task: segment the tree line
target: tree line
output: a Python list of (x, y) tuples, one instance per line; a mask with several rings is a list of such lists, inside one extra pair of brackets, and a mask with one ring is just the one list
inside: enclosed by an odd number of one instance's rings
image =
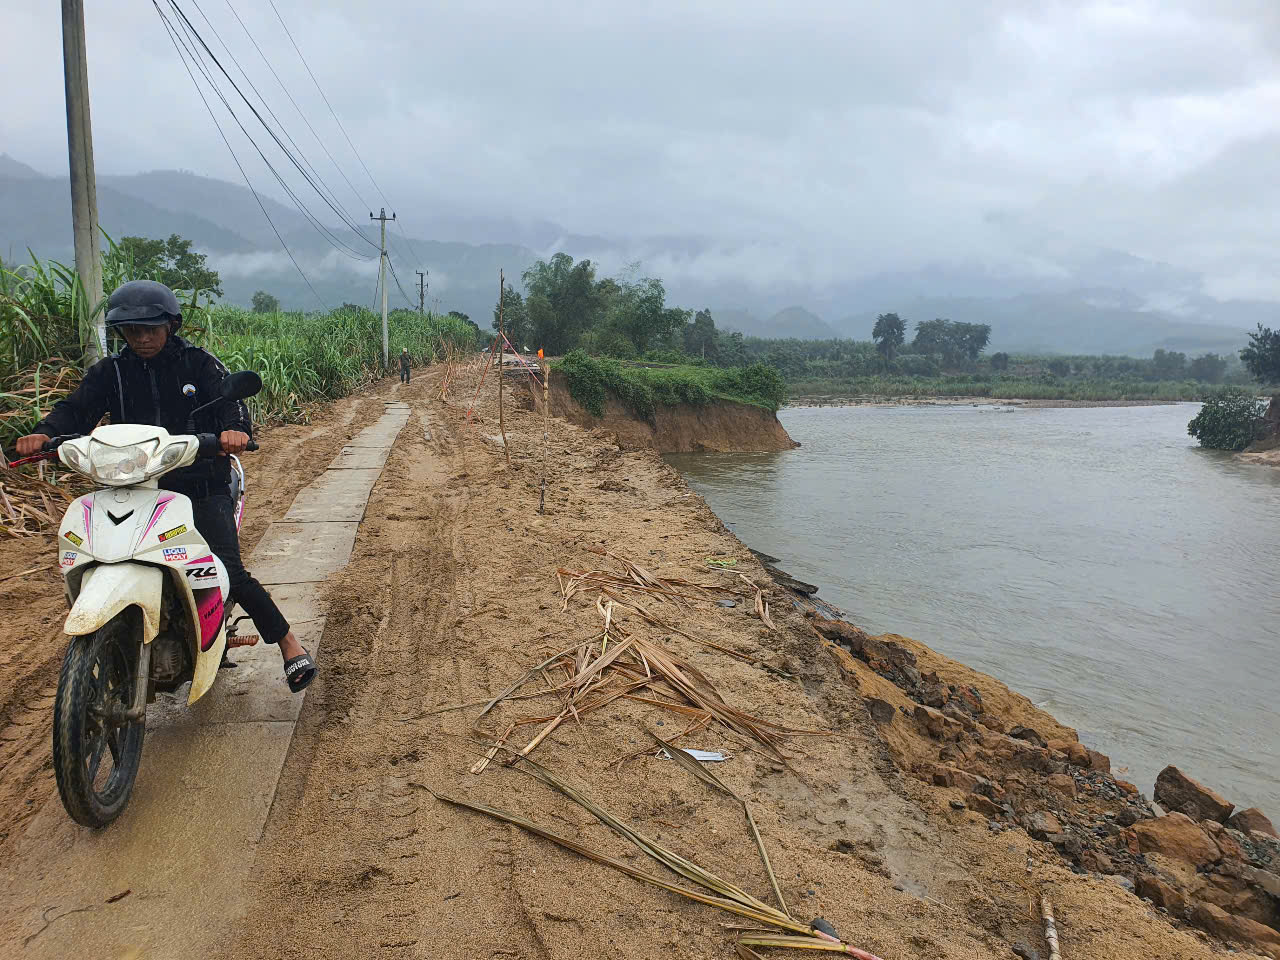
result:
[(961, 374), (984, 377), (1078, 380), (1220, 383), (1253, 379), (1265, 384), (1280, 383), (1280, 333), (1259, 326), (1236, 364), (1234, 358), (1213, 353), (1190, 357), (1183, 352), (1159, 349), (1149, 358), (1103, 355), (1039, 356), (986, 352), (991, 336), (991, 325), (934, 318), (914, 323), (894, 312), (878, 315), (869, 340), (841, 339), (815, 340), (758, 338), (717, 328), (710, 309), (694, 311), (668, 305), (662, 280), (639, 276), (634, 265), (620, 277), (601, 277), (595, 264), (560, 252), (549, 259), (537, 261), (523, 273), (524, 295), (509, 283), (494, 308), (493, 329), (498, 330), (499, 306), (508, 338), (517, 349), (542, 349), (555, 356), (577, 348), (598, 356), (736, 367), (763, 361), (779, 370), (788, 381), (847, 380), (880, 376), (937, 377)]

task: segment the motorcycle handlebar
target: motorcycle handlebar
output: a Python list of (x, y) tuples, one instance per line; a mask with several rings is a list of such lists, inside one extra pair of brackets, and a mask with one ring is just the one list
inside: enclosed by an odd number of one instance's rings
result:
[(50, 451), (46, 451), (41, 453), (11, 461), (6, 461), (9, 468), (16, 468), (23, 465), (37, 462), (50, 461), (58, 459), (56, 452)]
[[(78, 434), (53, 437), (44, 444), (40, 453), (10, 461), (5, 459), (6, 466), (11, 469), (33, 463), (58, 460), (57, 448), (66, 441), (79, 438)], [(201, 458), (221, 455), (221, 444), (218, 434), (197, 434), (199, 441), (199, 454)], [(250, 439), (245, 452), (253, 452), (260, 449), (256, 440)]]
[[(199, 440), (199, 454), (201, 458), (218, 456), (222, 453), (219, 435), (210, 433), (196, 434)], [(246, 452), (258, 451), (259, 446), (255, 440), (250, 439), (246, 448)]]
[(53, 436), (43, 444), (40, 453), (10, 461), (6, 460), (7, 466), (12, 469), (26, 464), (58, 460), (57, 450), (60, 445), (66, 441), (79, 438), (79, 434)]

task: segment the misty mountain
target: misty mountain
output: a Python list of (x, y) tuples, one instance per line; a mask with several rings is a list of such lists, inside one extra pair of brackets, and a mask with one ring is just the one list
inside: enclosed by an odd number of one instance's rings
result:
[(741, 332), (745, 335), (768, 338), (791, 337), (806, 339), (828, 339), (842, 335), (818, 316), (802, 307), (793, 305), (785, 308), (762, 320), (747, 310), (737, 309), (711, 310), (712, 314), (718, 328)]
[(0, 152), (0, 177), (8, 177), (16, 179), (30, 179), (45, 176), (33, 168), (20, 162), (6, 154)]
[[(28, 247), (42, 258), (69, 260), (73, 252), (70, 190), (67, 178), (46, 177), (4, 155), (0, 155), (0, 256), (5, 262), (26, 261)], [(203, 216), (192, 205), (182, 209), (167, 208), (100, 182), (97, 186), (99, 222), (110, 236), (138, 235), (152, 237), (167, 237), (173, 232), (194, 240), (201, 249), (248, 253), (255, 246), (244, 237)]]
[[(597, 261), (606, 274), (637, 261), (641, 275), (651, 271), (665, 279), (670, 302), (696, 309), (707, 304), (750, 304), (711, 310), (719, 327), (755, 336), (821, 338), (845, 336), (867, 339), (877, 313), (894, 311), (914, 321), (936, 317), (992, 324), (991, 348), (1022, 352), (1151, 354), (1156, 347), (1191, 352), (1235, 352), (1256, 322), (1276, 326), (1280, 308), (1272, 303), (1216, 300), (1204, 294), (1197, 274), (1114, 250), (1059, 258), (1057, 270), (1032, 273), (967, 263), (924, 264), (914, 269), (834, 280), (819, 288), (783, 276), (767, 284), (697, 267), (702, 258), (722, 254), (707, 239), (689, 236), (609, 237), (574, 235), (553, 221), (450, 215), (407, 233), (402, 221), (387, 225), (391, 257), (399, 282), (389, 279), (389, 304), (417, 306), (417, 269), (428, 270), (427, 306), (441, 310), (459, 309), (486, 327), (496, 298), (499, 268), (515, 286), (527, 265), (558, 250)], [(104, 175), (98, 179), (99, 221), (108, 234), (165, 237), (174, 232), (192, 240), (221, 274), (227, 302), (247, 305), (256, 289), (271, 291), (287, 309), (349, 302), (376, 305), (377, 225), (357, 218), (358, 235), (346, 227), (312, 194), (304, 201), (349, 250), (339, 251), (293, 206), (260, 192), (260, 200), (316, 292), (300, 276), (251, 192), (241, 185), (184, 171), (155, 171), (129, 175)], [(49, 177), (9, 156), (0, 153), (0, 255), (8, 262), (25, 260), (27, 246), (43, 257), (71, 260), (70, 197), (66, 177)], [(352, 217), (368, 218), (369, 210), (351, 212)]]

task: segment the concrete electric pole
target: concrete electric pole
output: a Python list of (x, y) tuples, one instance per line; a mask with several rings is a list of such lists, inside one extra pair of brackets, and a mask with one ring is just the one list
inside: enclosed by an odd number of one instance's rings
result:
[(420, 310), (420, 314), (425, 314), (425, 273), (422, 271), (416, 271), (419, 278)]
[(386, 280), (387, 251), (386, 244), (386, 221), (395, 221), (395, 213), (389, 219), (385, 213), (385, 208), (381, 208), (379, 217), (370, 213), (370, 219), (380, 221), (381, 225), (381, 240), (380, 279), (382, 291), (382, 301), (381, 305), (382, 319), (382, 342), (384, 365), (384, 373), (389, 370), (389, 339), (387, 309), (388, 298)]
[[(75, 262), (87, 302), (87, 312), (92, 313), (103, 297), (96, 195), (96, 186), (88, 86), (83, 0), (61, 0), (64, 55), (64, 73)], [(96, 322), (96, 356), (106, 356), (105, 319), (101, 317)], [(95, 358), (92, 347), (85, 359), (90, 362)]]

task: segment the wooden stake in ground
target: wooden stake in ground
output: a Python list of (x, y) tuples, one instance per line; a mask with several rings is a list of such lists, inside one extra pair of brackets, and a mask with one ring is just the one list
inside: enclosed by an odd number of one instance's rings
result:
[(540, 347), (539, 356), (543, 377), (544, 439), (544, 443), (540, 497), (538, 513), (543, 515), (545, 508), (545, 498), (549, 444), (549, 364), (543, 356), (543, 351)]
[(510, 456), (505, 433), (503, 403), (503, 365), (506, 341), (503, 323), (503, 303), (505, 287), (503, 270), (500, 268), (500, 280), (499, 313), (498, 317), (499, 325), (498, 350), (499, 348), (498, 384), (499, 424), (507, 466), (510, 467)]

